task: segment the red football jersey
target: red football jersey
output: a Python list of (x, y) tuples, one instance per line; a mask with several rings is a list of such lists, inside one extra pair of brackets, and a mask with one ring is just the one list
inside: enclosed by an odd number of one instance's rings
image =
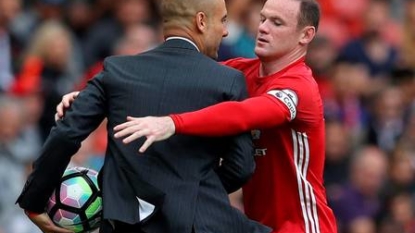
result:
[(248, 216), (273, 228), (276, 233), (337, 233), (336, 222), (333, 212), (327, 205), (325, 189), (323, 185), (323, 170), (325, 155), (325, 136), (323, 110), (323, 106), (317, 85), (310, 69), (301, 59), (275, 74), (267, 77), (259, 77), (260, 60), (256, 59), (249, 59), (237, 58), (223, 63), (242, 71), (246, 76), (249, 96), (254, 97), (264, 95), (271, 95), (281, 103), (273, 107), (289, 109), (286, 111), (280, 111), (286, 114), (287, 123), (262, 129), (260, 128), (252, 131), (254, 142), (257, 167), (253, 177), (243, 189), (245, 211)]
[(237, 58), (223, 63), (242, 71), (246, 75), (248, 90), (250, 98), (240, 102), (232, 101), (225, 102), (196, 111), (171, 116), (176, 126), (176, 133), (206, 136), (232, 135), (251, 129), (255, 147), (256, 163), (256, 169), (253, 176), (243, 189), (245, 212), (249, 217), (273, 228), (275, 233), (337, 233), (335, 217), (332, 211), (327, 205), (325, 190), (323, 186), (323, 168), (325, 156), (325, 134), (322, 102), (318, 88), (311, 71), (305, 64), (303, 58), (274, 74), (267, 77), (259, 77), (260, 60), (256, 59), (249, 59)]

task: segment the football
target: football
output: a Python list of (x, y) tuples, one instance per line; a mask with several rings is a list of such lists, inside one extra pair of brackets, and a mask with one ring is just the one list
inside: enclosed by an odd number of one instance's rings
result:
[(102, 199), (100, 190), (98, 184), (98, 172), (87, 168), (79, 167), (73, 167), (67, 169), (64, 173), (59, 187), (55, 189), (48, 202), (46, 210), (53, 222), (57, 225), (77, 233), (85, 233), (98, 229), (101, 218), (102, 208)]

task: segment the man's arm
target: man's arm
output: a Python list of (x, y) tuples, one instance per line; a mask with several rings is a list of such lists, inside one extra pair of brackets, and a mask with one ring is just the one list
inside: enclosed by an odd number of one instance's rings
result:
[(274, 97), (268, 94), (265, 94), (261, 96), (250, 98), (241, 102), (230, 101), (211, 106), (198, 111), (179, 114), (171, 115), (175, 125), (175, 133), (182, 134), (205, 136), (217, 136), (232, 135), (253, 129), (264, 128), (268, 128), (282, 124), (291, 120), (290, 112), (286, 106)]
[(231, 101), (220, 103), (194, 112), (172, 115), (169, 117), (148, 117), (140, 118), (128, 117), (125, 123), (118, 125), (114, 128), (116, 138), (124, 138), (123, 142), (127, 144), (141, 137), (145, 136), (147, 139), (139, 150), (142, 154), (153, 142), (164, 140), (176, 133), (203, 136), (220, 136), (237, 134), (248, 130), (262, 128), (267, 128), (279, 125), (289, 121), (295, 118), (296, 110), (296, 105), (295, 101), (288, 101), (288, 105), (294, 106), (289, 110), (287, 104), (276, 98), (272, 92), (258, 97), (249, 98), (241, 102)]
[(63, 118), (66, 110), (70, 107), (73, 102), (78, 96), (80, 92), (79, 91), (75, 91), (67, 94), (63, 96), (61, 102), (56, 106), (55, 121), (57, 121)]
[[(58, 185), (72, 155), (76, 153), (80, 147), (83, 140), (101, 123), (105, 116), (105, 97), (102, 87), (102, 79), (105, 74), (102, 73), (92, 80), (68, 110), (64, 119), (57, 122), (55, 127), (53, 127), (42, 149), (40, 157), (34, 163), (34, 167), (33, 171), (30, 175), (17, 202), (23, 209), (32, 213), (44, 213), (46, 204), (53, 191)], [(34, 221), (34, 216), (48, 216), (43, 214), (41, 215), (32, 215), (31, 220), (43, 230), (47, 223), (45, 219), (41, 217), (40, 221)]]
[(72, 231), (59, 227), (55, 225), (47, 214), (48, 213), (39, 213), (41, 214), (26, 212), (27, 215), (32, 222), (39, 227), (40, 230), (45, 233), (73, 233)]
[(239, 135), (233, 136), (229, 138), (229, 149), (225, 156), (222, 158), (221, 165), (216, 169), (216, 173), (217, 173), (223, 185), (228, 193), (232, 193), (242, 187), (251, 177), (254, 172), (255, 168), (255, 163), (253, 153), (253, 146), (250, 133), (245, 133)]

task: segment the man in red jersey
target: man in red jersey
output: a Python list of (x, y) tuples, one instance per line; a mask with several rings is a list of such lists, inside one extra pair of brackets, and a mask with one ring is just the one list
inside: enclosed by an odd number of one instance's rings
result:
[[(313, 0), (268, 0), (261, 11), (261, 20), (258, 30), (255, 51), (259, 59), (236, 58), (223, 63), (242, 71), (246, 76), (250, 98), (241, 102), (226, 102), (191, 113), (175, 114), (165, 117), (127, 118), (127, 122), (114, 128), (116, 138), (123, 138), (125, 144), (145, 135), (147, 139), (139, 151), (144, 152), (153, 142), (166, 139), (175, 133), (205, 136), (217, 136), (230, 135), (252, 129), (257, 166), (254, 176), (243, 189), (243, 193), (245, 213), (251, 218), (272, 227), (275, 233), (332, 233), (337, 232), (335, 219), (332, 211), (327, 204), (325, 190), (323, 186), (323, 175), (325, 134), (322, 102), (317, 86), (310, 69), (304, 62), (308, 45), (314, 37), (318, 27), (320, 13), (318, 4)], [(65, 96), (58, 110), (58, 116), (63, 116), (63, 110), (76, 95)]]

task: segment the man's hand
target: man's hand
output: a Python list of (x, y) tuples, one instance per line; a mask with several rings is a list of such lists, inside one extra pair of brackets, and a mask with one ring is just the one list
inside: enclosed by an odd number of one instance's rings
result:
[(40, 214), (27, 214), (27, 215), (32, 222), (44, 233), (72, 233), (74, 232), (57, 226), (52, 222), (52, 221), (47, 214), (48, 213), (44, 213)]
[(66, 110), (67, 109), (71, 106), (72, 102), (76, 99), (79, 94), (79, 91), (75, 91), (67, 94), (63, 96), (61, 101), (57, 106), (56, 108), (55, 121), (57, 121), (63, 118)]
[(143, 136), (148, 137), (144, 143), (139, 150), (142, 154), (153, 142), (160, 141), (167, 139), (172, 136), (175, 132), (175, 126), (173, 120), (169, 117), (147, 117), (141, 118), (127, 117), (127, 122), (121, 124), (114, 127), (115, 134), (114, 137), (117, 138), (127, 137), (123, 139), (123, 143), (127, 144)]

